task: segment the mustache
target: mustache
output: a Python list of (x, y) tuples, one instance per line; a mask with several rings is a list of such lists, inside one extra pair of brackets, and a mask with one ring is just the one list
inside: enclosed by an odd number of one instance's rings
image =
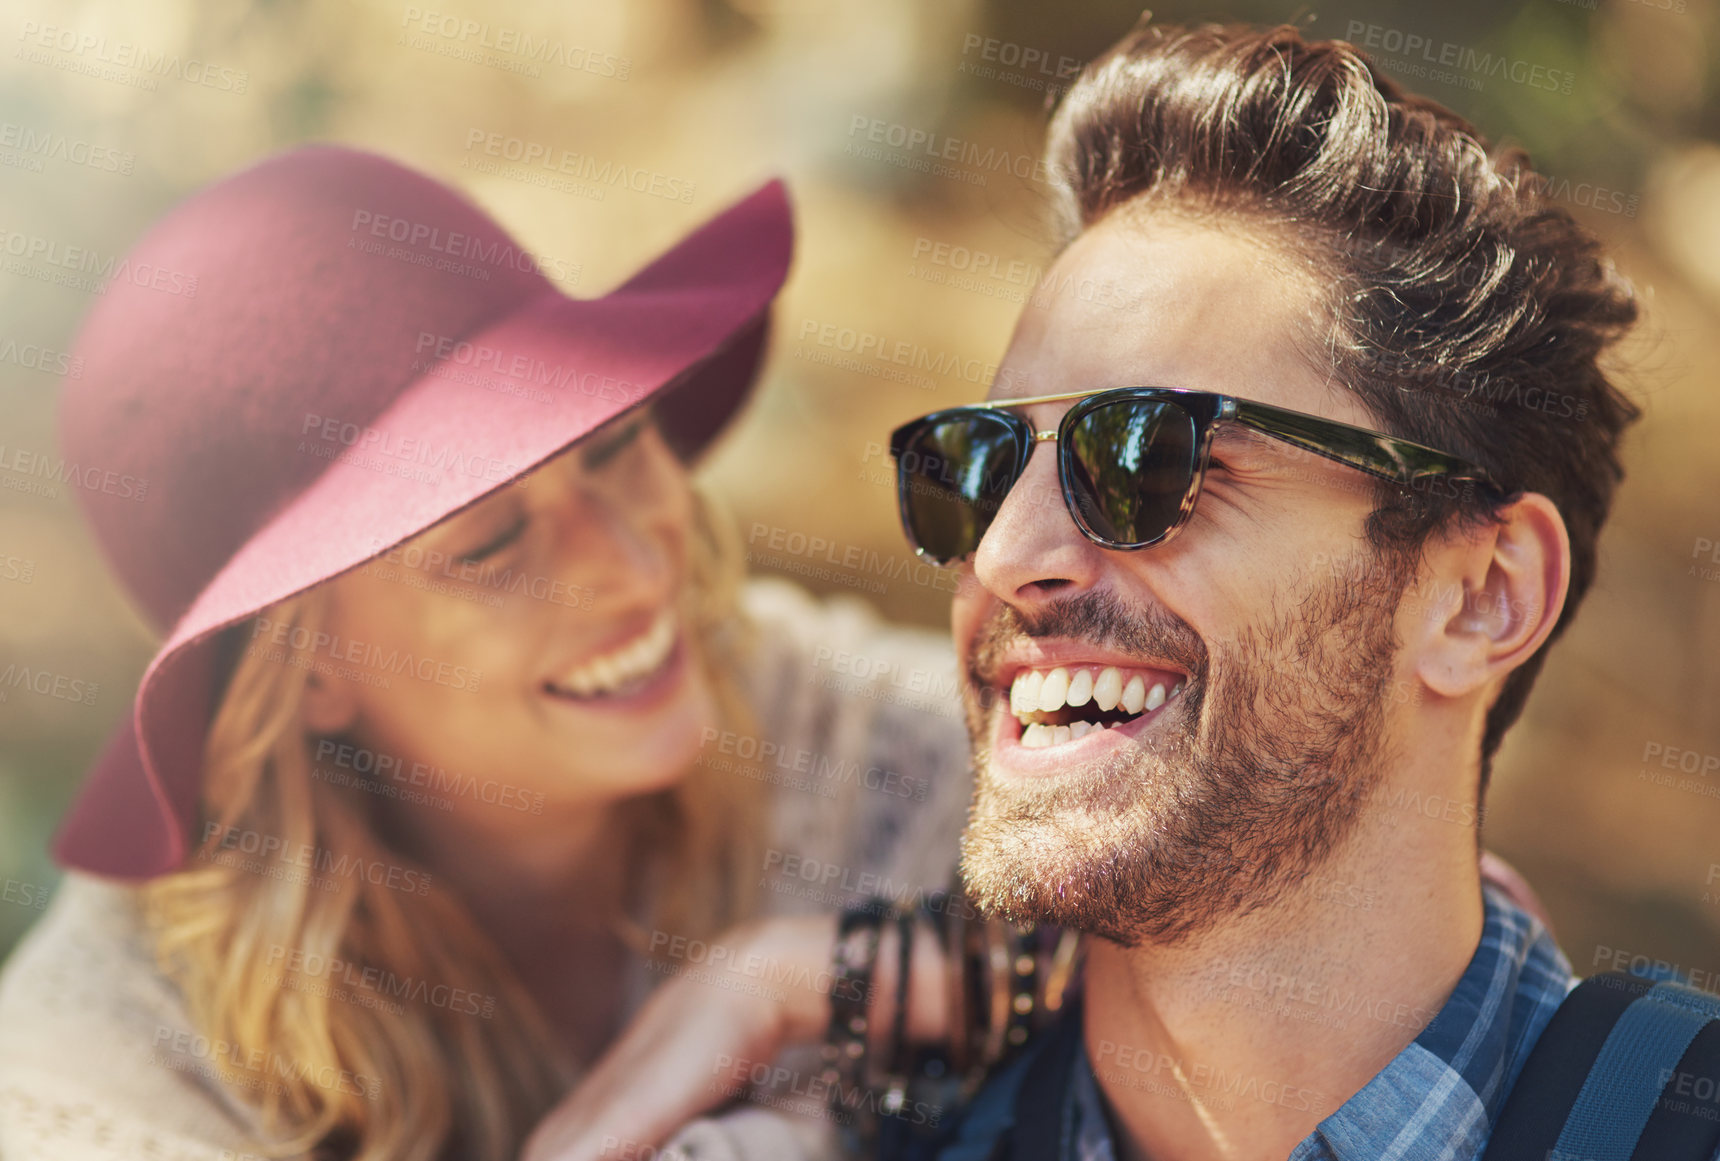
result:
[(1209, 658), (1204, 641), (1184, 620), (1159, 604), (1130, 609), (1112, 593), (1089, 591), (1051, 602), (1034, 612), (1026, 612), (1001, 603), (977, 629), (970, 643), (966, 672), (972, 688), (981, 689), (996, 686), (1004, 653), (1021, 638), (1065, 638), (1149, 660), (1169, 662), (1189, 672), (1191, 683), (1205, 680)]

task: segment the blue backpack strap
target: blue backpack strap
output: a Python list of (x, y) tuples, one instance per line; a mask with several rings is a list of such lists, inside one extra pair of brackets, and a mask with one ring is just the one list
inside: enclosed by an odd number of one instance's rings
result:
[(1014, 1161), (1055, 1161), (1062, 1153), (1064, 1113), (1076, 1059), (1083, 1042), (1082, 1004), (1077, 996), (1068, 1005), (1055, 1027), (1046, 1034), (1047, 1044), (1025, 1074), (1018, 1097), (1016, 1120), (1006, 1157)]
[(1720, 1019), (1709, 1023), (1694, 1039), (1668, 1080), (1630, 1161), (1659, 1161), (1663, 1158), (1711, 1158), (1720, 1154)]
[(1525, 1158), (1545, 1159), (1553, 1148), (1595, 1060), (1623, 1012), (1654, 985), (1651, 981), (1620, 973), (1609, 973), (1584, 980), (1569, 994), (1551, 1018), (1530, 1053), (1492, 1129), (1482, 1161), (1521, 1161)]
[(1532, 1051), (1493, 1129), (1484, 1161), (1506, 1161), (1513, 1158), (1578, 1157), (1591, 1161), (1711, 1161), (1715, 1143), (1700, 1125), (1692, 1125), (1689, 1107), (1677, 1094), (1685, 1067), (1701, 1068), (1720, 1043), (1713, 1031), (1720, 1019), (1720, 1000), (1677, 983), (1659, 983), (1621, 973), (1609, 973), (1583, 981), (1560, 1006)]
[(1014, 1062), (987, 1081), (962, 1120), (954, 1140), (937, 1153), (937, 1161), (1055, 1161), (1059, 1155), (1062, 1109), (1083, 1034), (1079, 993), (1067, 1003), (1054, 1025), (1040, 1034)]
[[(1599, 1161), (1628, 1161), (1678, 1063), (1703, 1028), (1720, 1016), (1720, 1005), (1715, 998), (1680, 984), (1662, 981), (1631, 1005), (1618, 1021), (1593, 1066), (1554, 1149), (1561, 1154)], [(1663, 1161), (1682, 1161), (1666, 1156)]]

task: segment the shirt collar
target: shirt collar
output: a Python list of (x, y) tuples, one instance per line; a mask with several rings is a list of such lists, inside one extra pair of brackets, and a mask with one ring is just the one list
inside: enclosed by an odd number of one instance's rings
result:
[[(1366, 1085), (1321, 1122), (1293, 1152), (1290, 1161), (1390, 1161), (1401, 1158), (1471, 1161), (1479, 1156), (1492, 1125), (1536, 1038), (1575, 982), (1569, 964), (1543, 925), (1494, 887), (1485, 886), (1485, 926), (1474, 955), (1450, 996), (1412, 1043)], [(1067, 1161), (1116, 1161), (1102, 1100), (1083, 1044), (1069, 1093), (1070, 1114)], [(1438, 1142), (1438, 1154), (1428, 1153), (1429, 1142)]]

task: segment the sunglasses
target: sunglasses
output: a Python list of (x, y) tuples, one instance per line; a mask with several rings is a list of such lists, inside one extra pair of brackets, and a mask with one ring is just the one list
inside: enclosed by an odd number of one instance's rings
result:
[[(1066, 508), (1085, 538), (1107, 549), (1134, 550), (1161, 544), (1173, 536), (1191, 516), (1208, 466), (1214, 432), (1221, 424), (1234, 423), (1366, 473), (1413, 488), (1425, 488), (1437, 480), (1453, 499), (1466, 487), (1480, 488), (1494, 501), (1507, 494), (1482, 468), (1452, 455), (1379, 432), (1223, 394), (1156, 387), (1098, 389), (964, 406), (931, 413), (895, 429), (891, 438), (902, 524), (918, 554), (939, 564), (955, 564), (975, 552), (1001, 505), (1024, 471), (1038, 441), (1056, 440), (1058, 475)], [(1054, 430), (1037, 431), (1012, 409), (1076, 399)]]

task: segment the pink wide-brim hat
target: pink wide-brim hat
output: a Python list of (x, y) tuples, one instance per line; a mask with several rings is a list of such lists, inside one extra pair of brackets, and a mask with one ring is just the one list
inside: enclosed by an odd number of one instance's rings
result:
[(319, 146), (290, 150), (201, 191), (167, 214), (134, 248), (85, 322), (76, 344), (84, 374), (67, 383), (60, 410), (66, 460), (101, 471), (105, 487), (77, 490), (106, 558), (149, 619), (169, 634), (141, 680), (131, 714), (96, 763), (55, 839), (53, 853), (62, 866), (132, 880), (179, 868), (198, 820), (205, 738), (218, 695), (220, 631), (381, 554), (530, 471), (607, 421), (652, 399), (667, 440), (685, 456), (696, 455), (744, 401), (763, 355), (770, 305), (790, 265), (793, 223), (783, 185), (773, 181), (718, 215), (607, 295), (582, 299), (563, 294), (541, 270), (569, 277), (572, 260), (532, 255), (458, 192), (383, 157), (346, 148)]

